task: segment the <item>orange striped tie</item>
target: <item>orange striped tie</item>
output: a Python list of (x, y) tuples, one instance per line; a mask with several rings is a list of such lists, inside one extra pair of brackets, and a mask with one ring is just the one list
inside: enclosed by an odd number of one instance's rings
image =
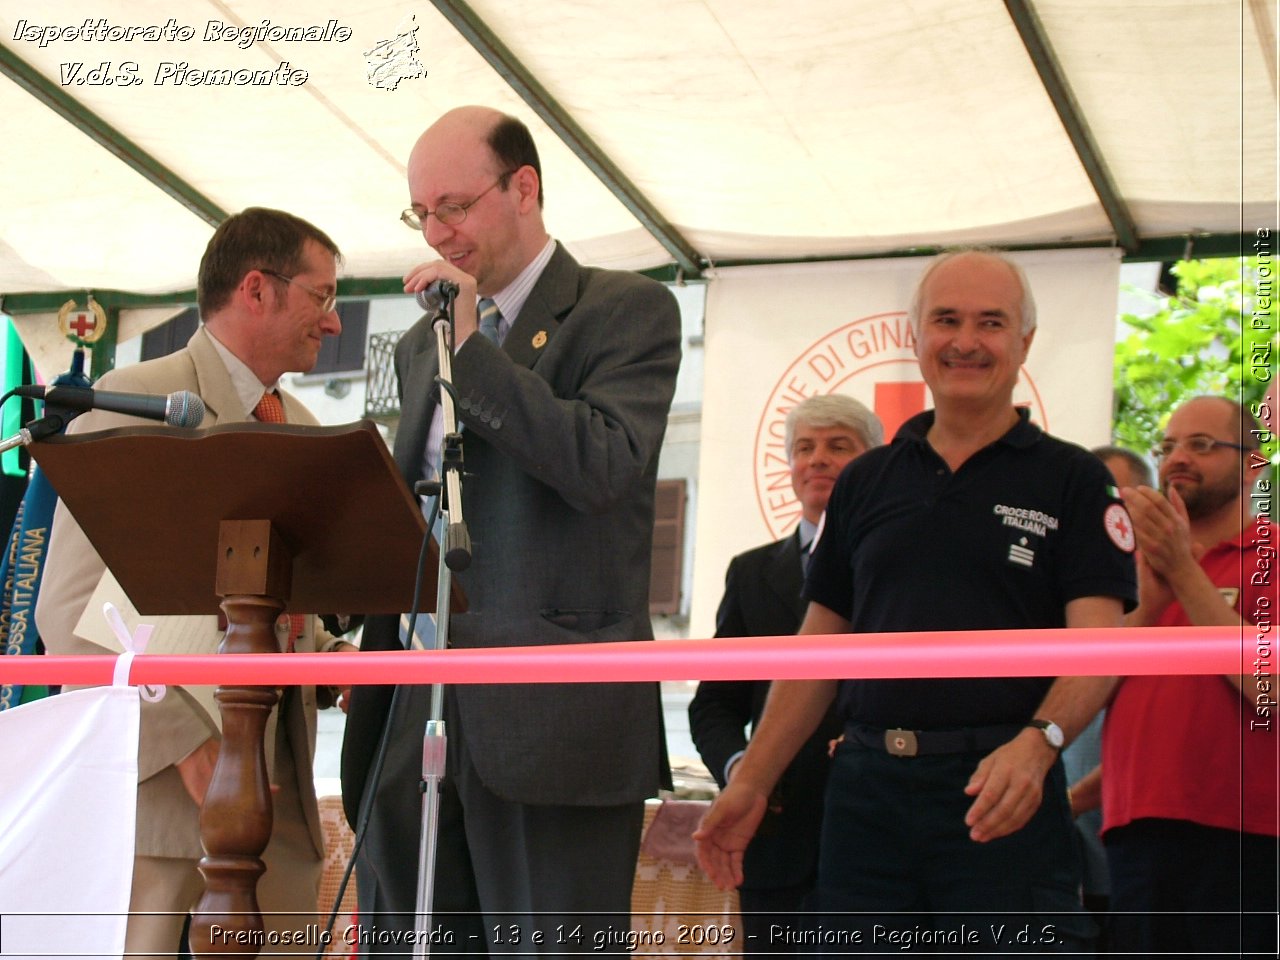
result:
[[(252, 413), (258, 421), (266, 423), (287, 423), (281, 399), (275, 391), (266, 391)], [(289, 624), (289, 630), (287, 642), (287, 652), (294, 652), (297, 642), (301, 637), (305, 628), (305, 616), (301, 614), (290, 614), (286, 616)]]

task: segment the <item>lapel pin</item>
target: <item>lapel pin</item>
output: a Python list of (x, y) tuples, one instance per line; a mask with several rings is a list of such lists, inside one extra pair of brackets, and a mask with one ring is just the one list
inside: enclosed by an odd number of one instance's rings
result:
[(548, 338), (545, 330), (539, 330), (532, 338), (531, 343), (534, 349), (540, 349), (545, 346)]

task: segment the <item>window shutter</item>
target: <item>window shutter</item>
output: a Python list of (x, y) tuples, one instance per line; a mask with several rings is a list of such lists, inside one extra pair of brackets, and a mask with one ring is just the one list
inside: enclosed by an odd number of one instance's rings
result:
[(651, 560), (650, 613), (654, 615), (672, 615), (680, 612), (686, 493), (686, 479), (658, 480), (655, 495), (655, 522)]

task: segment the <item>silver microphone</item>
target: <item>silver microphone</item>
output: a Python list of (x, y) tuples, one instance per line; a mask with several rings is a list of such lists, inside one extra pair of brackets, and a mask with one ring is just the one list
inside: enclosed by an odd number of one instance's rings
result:
[(433, 315), (449, 305), (456, 296), (459, 291), (458, 285), (446, 280), (437, 280), (416, 294), (416, 301), (424, 311)]
[(62, 408), (84, 411), (96, 409), (163, 421), (170, 426), (184, 428), (200, 427), (205, 415), (205, 406), (200, 397), (189, 391), (181, 391), (162, 396), (101, 391), (86, 387), (59, 385), (44, 386), (31, 385), (17, 387), (12, 393), (22, 397), (45, 400), (46, 408)]

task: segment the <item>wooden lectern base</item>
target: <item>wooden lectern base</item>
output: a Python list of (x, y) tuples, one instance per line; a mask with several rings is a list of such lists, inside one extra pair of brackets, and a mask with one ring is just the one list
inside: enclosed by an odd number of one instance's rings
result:
[[(261, 856), (271, 837), (273, 819), (269, 775), (265, 763), (264, 738), (268, 715), (280, 696), (275, 688), (220, 686), (215, 694), (222, 718), (223, 740), (200, 818), (202, 842), (206, 853), (198, 865), (207, 885), (192, 917), (189, 940), (193, 953), (204, 958), (234, 953), (238, 956), (257, 956), (257, 948), (244, 949), (246, 944), (262, 944), (264, 928), (255, 888), (265, 868)], [(279, 653), (275, 625), (289, 597), (290, 552), (268, 520), (222, 521), (219, 532), (217, 588), (228, 625), (219, 653)], [(215, 926), (221, 935), (212, 937)]]
[[(373, 422), (337, 427), (255, 423), (222, 424), (203, 431), (149, 425), (46, 438), (29, 449), (96, 550), (143, 616), (215, 614), (221, 605), (230, 625), (220, 651), (234, 653), (278, 652), (274, 623), (285, 608), (292, 612), (399, 613), (410, 608), (417, 584), (419, 555), (428, 532), (416, 496), (408, 489)], [(197, 908), (191, 940), (198, 955), (255, 955), (262, 928), (255, 891), (272, 825), (272, 807), (264, 751), (265, 723), (278, 698), (274, 688), (223, 687), (216, 693), (223, 719), (223, 741), (201, 815), (206, 891)], [(431, 561), (421, 568), (423, 597), (436, 596), (436, 547), (428, 543)], [(454, 581), (452, 610), (465, 612), (467, 601)], [(209, 944), (211, 924), (219, 924), (219, 943)]]

